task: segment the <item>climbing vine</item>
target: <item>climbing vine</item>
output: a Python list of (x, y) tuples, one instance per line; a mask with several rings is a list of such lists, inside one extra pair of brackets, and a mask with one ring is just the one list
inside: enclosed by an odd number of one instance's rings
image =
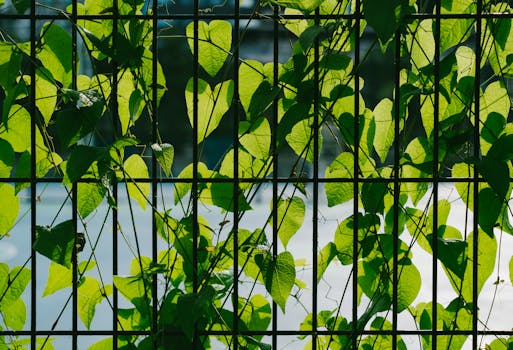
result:
[[(118, 331), (142, 331), (99, 340), (87, 349), (126, 349), (206, 349), (220, 345), (227, 348), (271, 349), (266, 333), (276, 313), (288, 316), (293, 308), (305, 308), (301, 318), (286, 327), (306, 332), (294, 339), (307, 348), (333, 349), (368, 348), (432, 348), (457, 349), (464, 348), (477, 324), (486, 331), (492, 310), (479, 307), (477, 296), (512, 293), (513, 255), (501, 245), (513, 232), (510, 207), (513, 136), (509, 87), (513, 73), (512, 8), (505, 1), (443, 0), (433, 8), (429, 1), (399, 0), (269, 0), (258, 3), (249, 21), (270, 17), (288, 32), (291, 55), (282, 63), (240, 58), (232, 22), (221, 20), (190, 22), (180, 34), (198, 65), (180, 92), (187, 110), (180, 128), (193, 130), (194, 149), (201, 153), (226, 119), (237, 118), (233, 142), (214, 167), (198, 157), (184, 166), (175, 165), (175, 143), (155, 127), (148, 143), (135, 127), (139, 123), (154, 124), (173, 75), (154, 59), (157, 40), (151, 14), (144, 0), (84, 0), (61, 10), (38, 4), (64, 18), (41, 24), (35, 43), (17, 41), (0, 27), (0, 102), (0, 242), (12, 239), (23, 215), (22, 195), (34, 194), (37, 181), (58, 179), (76, 211), (65, 221), (60, 216), (35, 227), (34, 256), (18, 267), (0, 261), (0, 330), (17, 331), (27, 330), (26, 288), (31, 284), (31, 259), (49, 263), (42, 299), (59, 292), (69, 301), (75, 292), (78, 317), (87, 330), (98, 320), (97, 306), (106, 305), (116, 313)], [(131, 248), (129, 274), (109, 273), (96, 253), (107, 220), (126, 209), (133, 222), (117, 222), (113, 232)], [(370, 55), (379, 56), (398, 72), (384, 94), (366, 83), (365, 66)], [(312, 214), (319, 232), (306, 232), (307, 242), (319, 242), (318, 252), (301, 257), (295, 248)], [(414, 343), (399, 335), (362, 332), (366, 330), (398, 331), (397, 316), (420, 331)], [(29, 343), (15, 332), (0, 336), (0, 349), (26, 349)], [(305, 303), (305, 296), (324, 285), (330, 286), (315, 315)], [(488, 349), (509, 349), (513, 341), (505, 336), (483, 337), (479, 345)], [(449, 291), (433, 303), (433, 274), (446, 283)], [(0, 8), (13, 6), (21, 15), (30, 9), (29, 1), (0, 2)], [(54, 336), (40, 336), (35, 340), (39, 349), (53, 349)], [(134, 217), (137, 211), (149, 213), (144, 231), (137, 227)], [(266, 190), (265, 182), (274, 182), (273, 197), (262, 211)], [(144, 255), (141, 242), (152, 240), (158, 251)], [(426, 255), (438, 271), (427, 271), (417, 257)], [(289, 177), (283, 177), (277, 164), (285, 154)], [(346, 284), (331, 290), (333, 272)], [(263, 211), (256, 228), (246, 218)], [(78, 55), (74, 41), (78, 38), (85, 55)], [(126, 302), (124, 308), (116, 308), (118, 296)], [(103, 216), (101, 228), (90, 223)], [(127, 204), (117, 195), (126, 189)], [(52, 328), (63, 322), (59, 313)]]

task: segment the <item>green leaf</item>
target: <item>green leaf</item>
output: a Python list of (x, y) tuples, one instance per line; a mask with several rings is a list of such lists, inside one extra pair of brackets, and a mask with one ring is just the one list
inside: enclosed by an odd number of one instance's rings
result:
[[(342, 152), (327, 168), (325, 174), (325, 178), (338, 178), (349, 179), (353, 178), (354, 166), (354, 159), (352, 153), (346, 152)], [(344, 203), (353, 198), (353, 184), (350, 182), (344, 182), (336, 183), (328, 182), (324, 184), (329, 208), (330, 207)]]
[(413, 264), (410, 259), (403, 259), (402, 263), (398, 265), (399, 271), (399, 279), (397, 287), (397, 313), (408, 309), (417, 296), (420, 290), (421, 284), (421, 275), (417, 268)]
[(365, 182), (362, 186), (361, 199), (365, 209), (367, 213), (379, 213), (383, 212), (384, 208), (384, 198), (388, 191), (388, 187), (387, 183), (381, 182)]
[(495, 158), (486, 157), (481, 160), (478, 168), (480, 173), (487, 181), (490, 186), (501, 201), (502, 202), (505, 198), (509, 189), (510, 183), (509, 184), (510, 173), (509, 168), (506, 162), (494, 159)]
[(79, 183), (77, 186), (77, 208), (81, 218), (85, 218), (91, 214), (100, 204), (103, 200), (108, 189), (103, 184), (97, 183)]
[[(208, 184), (206, 189), (202, 191), (200, 199), (203, 203), (216, 205), (218, 207), (227, 211), (233, 212), (234, 208), (234, 188), (233, 183), (221, 182), (213, 182), (215, 183)], [(238, 210), (242, 212), (243, 211), (250, 210), (251, 208), (245, 197), (243, 192), (239, 190), (238, 203)], [(221, 178), (219, 175), (217, 178)]]
[[(273, 63), (268, 63), (264, 65), (258, 61), (252, 60), (244, 60), (239, 67), (239, 97), (242, 105), (247, 114), (247, 119), (251, 120), (255, 120), (265, 112), (281, 89), (273, 87)], [(255, 93), (258, 89), (259, 93)]]
[(5, 124), (0, 124), (0, 139), (3, 139), (10, 143), (15, 152), (19, 152), (30, 151), (31, 145), (30, 137), (27, 136), (31, 134), (30, 123), (31, 118), (29, 113), (26, 109), (19, 105), (12, 105), (8, 114), (7, 121)]
[[(121, 294), (128, 300), (140, 311), (144, 313), (148, 312), (148, 308), (149, 306), (148, 302), (145, 298), (145, 285), (144, 280), (140, 277), (135, 277), (133, 276), (129, 277), (113, 276), (113, 281), (114, 285)], [(147, 291), (149, 297), (149, 291)]]
[[(336, 246), (338, 260), (344, 265), (349, 265), (353, 263), (353, 244), (364, 244), (369, 241), (374, 246), (374, 239), (373, 237), (379, 229), (380, 224), (377, 216), (373, 214), (366, 214), (365, 216), (358, 212), (358, 238), (359, 242), (354, 243), (354, 216), (352, 215), (341, 222), (336, 229), (333, 242)], [(366, 255), (369, 253), (364, 248), (360, 254)], [(368, 236), (371, 240), (366, 240)]]
[(433, 35), (433, 22), (430, 18), (422, 21), (415, 22), (409, 25), (410, 30), (413, 34), (408, 33), (407, 38), (408, 48), (410, 52), (410, 60), (412, 63), (412, 71), (416, 72), (421, 68), (430, 64), (434, 57), (435, 51), (435, 43)]
[[(48, 272), (48, 276), (45, 288), (42, 295), (44, 297), (52, 294), (59, 290), (67, 288), (72, 286), (72, 270), (67, 268), (60, 264), (51, 261)], [(96, 266), (96, 263), (93, 261), (84, 261), (79, 264), (78, 269), (80, 274), (90, 270)]]
[(337, 256), (337, 250), (336, 245), (332, 242), (330, 242), (319, 251), (317, 260), (318, 264), (317, 283), (319, 283), (323, 275), (331, 262), (333, 258)]
[(437, 238), (438, 250), (438, 258), (445, 268), (449, 270), (462, 280), (467, 265), (468, 253), (467, 246), (468, 248), (468, 243), (462, 239), (461, 233), (455, 228), (450, 226), (443, 225), (439, 227), (439, 234)]
[(489, 150), (486, 156), (488, 158), (495, 159), (501, 161), (507, 161), (513, 159), (513, 134), (504, 134), (499, 139), (494, 142), (492, 146)]
[(285, 305), (295, 281), (296, 274), (293, 256), (290, 252), (282, 252), (274, 259), (268, 254), (257, 254), (255, 257), (255, 261), (262, 273), (264, 278), (266, 290), (270, 293), (272, 298), (280, 307), (285, 314)]
[[(120, 73), (118, 81), (118, 113), (121, 126), (121, 131), (122, 135), (126, 135), (130, 127), (134, 125), (135, 122), (139, 117), (145, 105), (140, 100), (141, 95), (140, 91), (136, 87), (136, 81), (135, 81), (132, 73), (127, 69)], [(136, 99), (138, 95), (140, 99)]]
[[(248, 330), (258, 330), (265, 331), (269, 325), (272, 318), (271, 307), (269, 303), (265, 297), (260, 294), (254, 294), (248, 301), (244, 298), (239, 298), (239, 310), (242, 310), (240, 314), (240, 319), (244, 324)], [(259, 340), (262, 338), (257, 336), (256, 338)]]
[(66, 164), (66, 172), (70, 183), (73, 183), (80, 179), (87, 171), (90, 167), (94, 161), (101, 159), (105, 155), (105, 151), (103, 148), (86, 146), (82, 145), (79, 145), (73, 149), (69, 156), (68, 160)]
[(498, 196), (495, 191), (488, 187), (487, 187), (480, 190), (478, 196), (479, 203), (478, 220), (479, 225), (483, 231), (487, 233), (490, 237), (494, 237), (493, 229), (501, 213), (502, 206), (503, 202)]
[[(184, 182), (182, 183), (176, 183), (174, 189), (174, 203), (176, 204), (181, 201), (184, 197), (191, 189), (191, 182)], [(208, 178), (212, 177), (212, 173), (204, 163), (200, 162), (197, 164), (198, 176), (200, 178)], [(177, 177), (179, 179), (192, 179), (193, 173), (193, 164), (189, 164), (183, 169)]]
[(386, 98), (378, 103), (373, 111), (374, 115), (374, 119), (376, 126), (374, 141), (374, 147), (382, 163), (385, 162), (388, 153), (394, 140), (394, 124), (392, 110), (393, 112), (393, 103), (390, 99)]
[(513, 285), (513, 255), (510, 259), (509, 264), (509, 275), (510, 281)]
[(10, 177), (11, 172), (14, 162), (14, 151), (11, 145), (6, 141), (0, 138), (0, 177), (6, 178)]
[[(491, 237), (482, 231), (479, 231), (479, 240), (477, 257), (478, 265), (478, 271), (477, 290), (478, 296), (481, 291), (486, 281), (493, 272), (495, 264), (497, 249), (497, 241), (495, 237)], [(470, 301), (474, 299), (472, 298), (473, 292), (473, 263), (472, 262), (467, 264), (463, 280), (462, 281), (462, 296), (465, 300)], [(473, 252), (474, 237), (474, 233), (472, 233), (467, 237), (468, 247), (468, 252)], [(452, 285), (457, 293), (460, 286), (459, 281), (455, 281), (456, 283)], [(472, 259), (472, 254), (469, 254), (469, 259)], [(452, 279), (450, 283), (454, 283)]]
[(204, 287), (196, 294), (191, 293), (182, 295), (178, 298), (176, 309), (177, 315), (180, 315), (180, 321), (178, 324), (181, 329), (190, 340), (194, 339), (195, 329), (195, 325), (202, 325), (204, 322), (204, 318), (208, 317), (208, 312), (214, 301), (215, 291), (211, 286)]
[(47, 257), (53, 261), (69, 268), (71, 267), (71, 262), (75, 241), (75, 229), (71, 220), (67, 220), (53, 227), (43, 226), (36, 226), (36, 233), (37, 237), (34, 245), (34, 249), (41, 254)]
[(31, 1), (29, 0), (13, 0), (12, 3), (15, 8), (19, 14), (24, 14), (30, 7)]
[(43, 117), (45, 124), (48, 124), (54, 112), (57, 101), (57, 87), (55, 83), (51, 80), (43, 69), (41, 68), (36, 70), (36, 105), (40, 112)]
[(67, 88), (71, 87), (72, 81), (72, 43), (70, 34), (61, 26), (47, 21), (43, 26), (41, 30), (41, 39), (42, 49), (38, 53), (37, 58), (42, 62), (44, 66), (52, 75), (54, 79), (62, 83), (63, 87)]
[(154, 153), (157, 161), (164, 172), (168, 178), (171, 174), (171, 168), (173, 163), (174, 157), (174, 147), (170, 144), (167, 143), (159, 144), (156, 143), (151, 146)]
[(102, 116), (105, 105), (103, 100), (95, 90), (75, 91), (70, 89), (65, 93), (68, 95), (76, 95), (76, 104), (80, 103), (80, 100), (87, 99), (87, 104), (80, 108), (76, 107), (62, 109), (56, 113), (56, 120), (57, 134), (63, 147), (69, 147), (76, 143), (94, 130), (97, 126)]
[(22, 298), (18, 298), (8, 304), (2, 306), (1, 309), (2, 317), (4, 322), (7, 327), (13, 330), (23, 330), (25, 324), (26, 318), (26, 307), (24, 302)]
[[(447, 49), (457, 44), (465, 41), (470, 36), (472, 31), (468, 29), (473, 23), (473, 19), (465, 19), (445, 19), (440, 22), (440, 52), (442, 53)], [(468, 14), (476, 12), (476, 4), (474, 0), (441, 0), (441, 14)]]
[(465, 77), (473, 77), (475, 74), (475, 66), (476, 62), (474, 50), (466, 46), (459, 46), (456, 51), (455, 55), (457, 63), (457, 80), (459, 81)]
[(258, 159), (263, 159), (261, 160), (268, 159), (271, 140), (271, 129), (269, 123), (265, 117), (261, 117), (253, 121), (241, 121), (239, 124), (239, 142), (251, 155)]
[[(313, 139), (314, 131), (314, 118), (309, 118), (300, 121), (300, 122), (293, 126), (292, 130), (286, 137), (287, 142), (294, 152), (299, 156), (305, 159), (309, 162), (313, 164), (315, 156), (314, 151), (314, 143)], [(318, 151), (320, 155), (321, 150), (322, 140), (321, 132), (319, 129), (319, 147)]]
[(186, 27), (186, 34), (188, 38), (188, 44), (194, 55), (194, 39), (198, 39), (198, 62), (210, 76), (214, 77), (222, 67), (228, 55), (231, 48), (232, 34), (232, 28), (229, 22), (221, 20), (213, 20), (209, 23), (202, 21), (198, 21), (198, 38), (194, 38), (194, 23), (192, 22)]
[(88, 347), (88, 350), (111, 350), (113, 347), (113, 339), (114, 338), (110, 337), (101, 340), (95, 343)]
[(324, 0), (269, 0), (269, 2), (271, 2), (283, 7), (295, 9), (309, 13), (310, 12), (314, 11)]
[(194, 125), (194, 79), (190, 78), (187, 84), (185, 94), (189, 119), (192, 127), (197, 131), (198, 139), (198, 143), (202, 142), (205, 138), (217, 128), (223, 116), (229, 109), (232, 101), (234, 86), (232, 80), (225, 81), (216, 85), (213, 92), (208, 83), (198, 78), (198, 125)]
[(11, 185), (3, 183), (4, 184), (0, 184), (0, 197), (2, 201), (2, 208), (0, 212), (0, 238), (5, 235), (8, 234), (10, 230), (14, 225), (18, 216), (19, 208), (20, 207), (19, 198), (15, 194), (15, 189)]
[(383, 51), (385, 51), (387, 45), (396, 31), (402, 23), (404, 17), (413, 11), (411, 6), (409, 6), (409, 1), (401, 0), (391, 0), (387, 1), (375, 0), (363, 0), (363, 5), (364, 17), (367, 22), (375, 31), (379, 39)]
[(4, 306), (9, 304), (15, 301), (20, 298), (27, 286), (31, 279), (31, 274), (30, 269), (19, 266), (15, 266), (8, 274), (9, 268), (8, 264), (0, 263), (0, 280), (3, 284), (0, 284), (0, 295), (4, 295), (0, 303), (0, 309), (3, 309)]
[(287, 247), (287, 243), (299, 229), (302, 225), (304, 220), (306, 208), (304, 201), (299, 197), (295, 196), (290, 198), (281, 198), (278, 200), (277, 213), (278, 225), (277, 223), (278, 231), (278, 235), (285, 248)]
[(127, 159), (124, 163), (123, 167), (127, 178), (127, 188), (130, 198), (135, 199), (143, 210), (145, 210), (147, 205), (148, 198), (150, 191), (150, 184), (140, 182), (136, 183), (131, 179), (138, 178), (148, 178), (149, 176), (147, 165), (144, 161), (140, 155), (134, 154)]
[(104, 298), (112, 292), (112, 289), (109, 285), (109, 288), (102, 288), (98, 280), (89, 276), (85, 276), (81, 281), (78, 287), (78, 315), (88, 330), (95, 314), (95, 309), (96, 305), (100, 304)]

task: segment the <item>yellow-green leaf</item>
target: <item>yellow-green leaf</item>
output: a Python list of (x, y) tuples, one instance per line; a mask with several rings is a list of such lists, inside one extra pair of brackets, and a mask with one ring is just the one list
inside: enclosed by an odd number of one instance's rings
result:
[(143, 182), (134, 182), (133, 179), (140, 178), (148, 178), (149, 176), (147, 165), (144, 161), (140, 155), (134, 154), (127, 159), (124, 163), (123, 167), (126, 175), (127, 187), (130, 198), (135, 199), (144, 211), (146, 209), (148, 198), (150, 191), (150, 184)]
[(187, 26), (186, 33), (190, 49), (194, 53), (194, 39), (198, 39), (198, 62), (210, 76), (214, 77), (222, 67), (227, 57), (231, 47), (232, 35), (232, 28), (229, 22), (221, 20), (213, 20), (209, 23), (202, 21), (198, 21), (198, 38), (194, 38), (194, 23), (192, 22)]

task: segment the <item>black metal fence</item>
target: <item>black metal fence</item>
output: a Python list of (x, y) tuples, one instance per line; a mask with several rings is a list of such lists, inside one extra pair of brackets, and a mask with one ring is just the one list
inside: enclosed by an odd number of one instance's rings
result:
[[(8, 271), (19, 265), (31, 270), (21, 307), (10, 313), (1, 301), (0, 348), (61, 349), (301, 348), (324, 349), (390, 348), (395, 349), (509, 349), (513, 292), (508, 264), (511, 256), (510, 195), (509, 113), (510, 45), (511, 7), (495, 1), (391, 1), (389, 6), (377, 1), (226, 1), (217, 3), (108, 0), (86, 2), (6, 2), (0, 8), (0, 33), (5, 44), (0, 65), (3, 109), (0, 137), (5, 167), (0, 183), (17, 194), (6, 206), (19, 204), (19, 213), (0, 238)], [(72, 227), (72, 254), (57, 258), (49, 241)], [(217, 20), (230, 24), (231, 42), (226, 50), (212, 28), (207, 35), (202, 23)], [(13, 118), (12, 106), (21, 106), (31, 117), (19, 132)], [(396, 21), (388, 30), (369, 14), (375, 7)], [(15, 288), (19, 272), (5, 277), (2, 300)], [(215, 60), (227, 60), (209, 72), (201, 59), (203, 49)], [(257, 72), (263, 82), (251, 91), (249, 74), (241, 66)], [(213, 86), (231, 80), (233, 95)], [(100, 108), (93, 126), (83, 112)], [(218, 121), (214, 121), (223, 96), (229, 101)], [(168, 144), (174, 145), (174, 161), (165, 158)], [(285, 251), (294, 259), (293, 274), (285, 262)], [(109, 157), (108, 171), (101, 172), (106, 153)], [(130, 157), (147, 166), (131, 167)], [(9, 215), (0, 213), (0, 220), (11, 223)], [(267, 68), (253, 62), (269, 59)], [(85, 169), (73, 172), (71, 164)], [(336, 53), (337, 62), (327, 62)]]

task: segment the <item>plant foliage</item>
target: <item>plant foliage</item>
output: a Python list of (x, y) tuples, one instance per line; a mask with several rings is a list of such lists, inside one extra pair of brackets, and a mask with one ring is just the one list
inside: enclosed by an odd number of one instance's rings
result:
[[(76, 294), (78, 317), (86, 329), (94, 328), (100, 306), (112, 307), (113, 294), (124, 298), (124, 307), (115, 309), (119, 331), (137, 331), (118, 337), (116, 349), (208, 349), (219, 343), (231, 349), (235, 341), (243, 349), (271, 349), (265, 334), (277, 312), (288, 319), (309, 294), (327, 285), (341, 289), (333, 294), (331, 290), (315, 315), (307, 306), (295, 329), (311, 333), (297, 338), (308, 348), (337, 349), (410, 348), (400, 336), (358, 333), (362, 330), (398, 330), (392, 315), (408, 318), (417, 330), (471, 331), (478, 322), (487, 326), (488, 318), (475, 297), (494, 294), (502, 284), (511, 293), (513, 256), (500, 248), (513, 232), (510, 212), (513, 135), (509, 82), (513, 74), (512, 17), (449, 17), (475, 14), (479, 7), (474, 0), (443, 0), (438, 3), (444, 19), (411, 15), (435, 11), (427, 1), (271, 0), (258, 2), (252, 18), (276, 9), (282, 16), (276, 19), (291, 38), (291, 55), (281, 63), (238, 58), (232, 23), (222, 20), (190, 22), (180, 34), (197, 63), (198, 76), (189, 76), (179, 96), (185, 101), (188, 124), (174, 127), (194, 130), (193, 148), (205, 152), (223, 124), (236, 116), (233, 143), (215, 166), (201, 158), (184, 166), (176, 165), (175, 143), (155, 129), (147, 143), (138, 126), (152, 124), (168, 90), (170, 73), (156, 59), (153, 22), (133, 15), (149, 14), (144, 1), (82, 1), (75, 7), (78, 15), (106, 16), (101, 19), (72, 21), (73, 6), (57, 11), (70, 21), (49, 21), (41, 26), (33, 53), (30, 42), (18, 42), (3, 33), (0, 45), (0, 209), (0, 241), (10, 241), (23, 216), (23, 199), (40, 179), (57, 179), (76, 205), (73, 219), (57, 214), (53, 220), (34, 227), (34, 256), (48, 265), (48, 273), (42, 297)], [(0, 262), (0, 329), (14, 331), (28, 329), (26, 298), (31, 281), (30, 258), (22, 267)], [(133, 256), (128, 271), (109, 276), (96, 254), (102, 230), (88, 226), (89, 221), (127, 210), (133, 223), (119, 222), (113, 232), (128, 245)], [(377, 55), (384, 60), (394, 57), (395, 81), (377, 93), (365, 73), (366, 61)], [(438, 280), (446, 281), (448, 298), (431, 299), (431, 276), (419, 258), (423, 256), (436, 263)], [(437, 348), (461, 349), (470, 336), (461, 333), (437, 337)], [(312, 216), (317, 219), (313, 242), (323, 242), (317, 251), (302, 257), (296, 246), (312, 243), (312, 232), (302, 233)], [(26, 349), (30, 344), (14, 332), (0, 337), (0, 349)], [(483, 1), (482, 13), (513, 13), (507, 2)], [(488, 349), (510, 349), (513, 338), (483, 339)], [(292, 160), (287, 181), (277, 182), (281, 154)], [(152, 222), (159, 251), (144, 255), (141, 242), (151, 240)], [(262, 207), (264, 181), (275, 180), (273, 199)], [(423, 332), (414, 348), (431, 349), (434, 340)], [(78, 60), (70, 29), (75, 32), (87, 54)], [(355, 280), (354, 299), (332, 276), (340, 280)], [(113, 337), (91, 344), (90, 350), (113, 348)], [(29, 1), (11, 1), (20, 15), (31, 9)], [(38, 348), (53, 349), (51, 336), (37, 338)], [(137, 211), (150, 213), (142, 230), (134, 219)], [(316, 330), (357, 331), (355, 339), (342, 332), (319, 336)], [(261, 210), (256, 229), (244, 219)], [(336, 225), (322, 225), (323, 210), (337, 215), (326, 218)], [(364, 39), (371, 43), (366, 52), (355, 55)], [(357, 319), (347, 307), (353, 300)], [(125, 190), (127, 204), (117, 195)], [(167, 187), (160, 185), (162, 179), (173, 184)], [(500, 263), (509, 260), (508, 272)]]

